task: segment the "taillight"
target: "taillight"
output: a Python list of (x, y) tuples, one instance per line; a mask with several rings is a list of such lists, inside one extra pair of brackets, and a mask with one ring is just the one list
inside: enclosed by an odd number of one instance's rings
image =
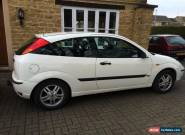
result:
[(49, 42), (41, 38), (39, 38), (37, 39), (25, 49), (22, 53), (22, 55), (35, 51), (35, 50), (40, 48), (46, 46)]

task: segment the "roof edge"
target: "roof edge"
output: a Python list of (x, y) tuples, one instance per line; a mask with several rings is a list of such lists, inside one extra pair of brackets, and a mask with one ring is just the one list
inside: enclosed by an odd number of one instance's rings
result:
[(103, 2), (98, 1), (98, 3), (96, 2), (97, 0), (93, 2), (94, 1), (90, 1), (82, 0), (84, 1), (68, 0), (55, 0), (55, 3), (58, 5), (74, 6), (90, 7), (99, 8), (105, 8), (109, 9), (107, 8), (120, 9), (125, 9), (125, 6), (126, 4), (131, 5), (135, 5), (140, 7), (138, 8), (149, 8), (153, 9), (158, 7), (158, 5), (153, 5), (145, 3), (129, 2), (113, 1), (115, 2), (107, 1), (101, 1)]
[(90, 1), (87, 2), (83, 1), (77, 1), (69, 0), (71, 1), (67, 0), (55, 0), (55, 3), (58, 5), (73, 6), (87, 7), (96, 8), (112, 9), (125, 9), (125, 5), (116, 3), (112, 4), (114, 3), (106, 3), (100, 2), (98, 3)]
[(158, 7), (158, 5), (145, 4), (137, 4), (139, 3), (135, 4), (139, 7), (137, 8), (148, 8), (153, 9)]

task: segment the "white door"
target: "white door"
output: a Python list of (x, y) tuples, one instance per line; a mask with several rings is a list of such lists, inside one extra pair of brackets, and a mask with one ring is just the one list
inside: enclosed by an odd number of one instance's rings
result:
[(96, 64), (96, 78), (99, 89), (107, 89), (114, 88), (118, 89), (123, 88), (129, 88), (137, 86), (142, 86), (146, 84), (147, 84), (151, 71), (151, 67), (152, 67), (150, 58), (140, 58), (143, 56), (144, 52), (127, 42), (123, 40), (115, 38), (105, 37), (100, 37), (95, 39), (97, 44), (98, 44), (98, 56)]

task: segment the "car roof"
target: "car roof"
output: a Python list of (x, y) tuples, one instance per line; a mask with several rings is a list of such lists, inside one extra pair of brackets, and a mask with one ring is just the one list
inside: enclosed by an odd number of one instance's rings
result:
[[(65, 32), (62, 32), (58, 33), (54, 33), (38, 34), (34, 35), (39, 38), (42, 38), (52, 43), (57, 41), (67, 39), (81, 37), (96, 36), (102, 36), (115, 37), (120, 38), (121, 36), (114, 34), (101, 33), (97, 33), (83, 32), (84, 33), (80, 32), (71, 32), (63, 33)], [(123, 36), (122, 38), (124, 38)]]
[(150, 37), (170, 37), (175, 36), (179, 36), (181, 35), (169, 34), (157, 34), (153, 35), (150, 35)]

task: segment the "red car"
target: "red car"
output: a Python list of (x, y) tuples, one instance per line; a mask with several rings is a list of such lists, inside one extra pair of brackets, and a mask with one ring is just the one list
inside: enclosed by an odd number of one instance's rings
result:
[(185, 39), (178, 35), (151, 35), (150, 38), (149, 45), (149, 49), (147, 49), (151, 52), (160, 54), (169, 56), (180, 59), (181, 60), (183, 60), (185, 57)]

